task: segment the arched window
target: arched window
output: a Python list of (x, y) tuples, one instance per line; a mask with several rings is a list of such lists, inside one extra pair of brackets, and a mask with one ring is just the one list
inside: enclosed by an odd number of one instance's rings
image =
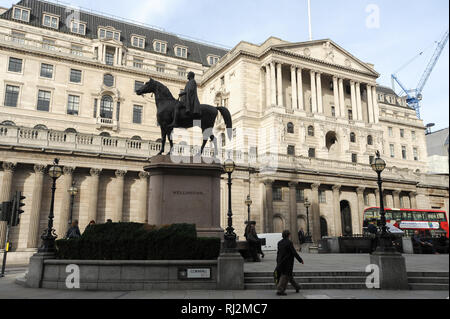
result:
[(14, 122), (10, 121), (3, 121), (1, 124), (1, 125), (6, 126), (16, 126)]
[(65, 130), (65, 133), (71, 133), (75, 134), (78, 132), (73, 128), (69, 128)]
[(292, 134), (294, 134), (294, 124), (291, 122), (290, 121), (287, 125), (287, 133)]
[(350, 135), (350, 142), (352, 143), (356, 143), (356, 134), (352, 132)]
[(99, 134), (101, 135), (99, 136), (106, 137), (111, 137), (111, 135), (107, 132), (103, 132)]
[(100, 116), (101, 118), (112, 119), (113, 117), (113, 99), (111, 96), (107, 95), (106, 95), (102, 97), (100, 108)]
[(370, 134), (367, 138), (367, 144), (369, 145), (373, 145), (373, 138)]
[(320, 217), (320, 223), (321, 237), (327, 237), (328, 235), (328, 228), (327, 219), (326, 221), (325, 217)]
[(222, 147), (225, 147), (226, 145), (226, 137), (225, 133), (221, 133), (221, 141)]
[(33, 128), (36, 130), (48, 130), (48, 128), (44, 125), (43, 125), (39, 124), (41, 125), (37, 125)]
[(143, 139), (139, 136), (134, 136), (130, 139), (133, 140), (141, 141)]
[(104, 77), (104, 85), (108, 87), (110, 87), (114, 86), (114, 76), (110, 74), (105, 74)]
[(315, 135), (315, 131), (313, 126), (309, 126), (308, 129), (308, 136), (314, 137)]

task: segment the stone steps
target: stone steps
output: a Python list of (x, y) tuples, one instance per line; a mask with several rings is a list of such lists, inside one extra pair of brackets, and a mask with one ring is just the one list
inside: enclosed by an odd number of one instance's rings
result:
[[(311, 277), (295, 277), (295, 281), (300, 284), (305, 283), (360, 283), (365, 283), (366, 277), (358, 277), (354, 276), (348, 277), (335, 277), (325, 276), (321, 277), (317, 276)], [(268, 277), (252, 277), (250, 278), (245, 278), (245, 284), (262, 283), (266, 284), (267, 283), (273, 283), (275, 279)]]

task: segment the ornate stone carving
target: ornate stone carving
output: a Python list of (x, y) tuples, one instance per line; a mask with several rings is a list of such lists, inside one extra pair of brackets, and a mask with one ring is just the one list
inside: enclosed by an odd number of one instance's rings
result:
[(146, 179), (151, 175), (147, 172), (139, 172), (139, 178), (142, 180)]
[(342, 185), (336, 184), (338, 185), (334, 185), (333, 184), (332, 189), (334, 192), (339, 192), (341, 189)]
[(264, 185), (268, 186), (272, 186), (274, 182), (274, 180), (268, 179), (263, 181)]
[(334, 57), (335, 57), (334, 53), (334, 49), (331, 44), (330, 42), (327, 42), (323, 44), (324, 56), (324, 61), (328, 61), (332, 63), (334, 63)]
[(124, 177), (127, 173), (127, 171), (123, 170), (118, 170), (114, 172), (116, 173), (115, 174), (117, 178), (124, 178)]
[(357, 194), (359, 195), (364, 193), (365, 189), (364, 187), (358, 187), (356, 190)]
[(73, 167), (65, 166), (64, 168), (63, 166), (63, 171), (64, 175), (72, 175), (75, 169), (75, 167)]
[(36, 164), (34, 166), (34, 170), (36, 174), (44, 174), (46, 167), (46, 165)]
[(298, 185), (298, 183), (296, 182), (289, 182), (288, 185), (290, 188), (296, 188)]
[(306, 57), (310, 57), (311, 56), (311, 52), (309, 48), (305, 48), (303, 51), (303, 53)]
[(311, 189), (315, 191), (319, 191), (318, 190), (321, 184), (319, 183), (314, 183), (311, 185)]
[(96, 177), (100, 176), (100, 175), (102, 171), (101, 169), (93, 168), (90, 171), (90, 175), (94, 177)]
[(8, 171), (13, 172), (16, 168), (16, 164), (11, 162), (3, 162), (2, 165), (2, 167), (4, 171)]

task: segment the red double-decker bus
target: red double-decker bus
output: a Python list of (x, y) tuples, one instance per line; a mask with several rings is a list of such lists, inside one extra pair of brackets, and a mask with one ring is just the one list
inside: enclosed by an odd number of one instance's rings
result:
[[(437, 210), (404, 209), (395, 209), (385, 208), (387, 223), (391, 224), (405, 232), (405, 235), (412, 237), (415, 231), (417, 230), (421, 232), (426, 233), (434, 237), (438, 237), (445, 233), (447, 238), (449, 238), (449, 227), (447, 217), (445, 211)], [(379, 207), (373, 207), (365, 210), (364, 213), (364, 224), (366, 225), (375, 218), (378, 222), (381, 219)]]

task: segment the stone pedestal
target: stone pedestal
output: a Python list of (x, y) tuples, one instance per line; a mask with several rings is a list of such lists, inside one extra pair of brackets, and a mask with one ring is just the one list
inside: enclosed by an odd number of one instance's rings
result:
[(220, 225), (220, 179), (223, 172), (223, 168), (220, 164), (210, 163), (194, 163), (193, 158), (186, 158), (183, 163), (174, 163), (169, 156), (157, 156), (151, 159), (151, 164), (143, 168), (150, 174), (150, 183), (148, 193), (148, 223), (152, 225), (165, 225), (177, 223), (196, 224), (197, 232), (199, 237), (218, 237), (223, 239), (224, 232)]
[(399, 253), (393, 252), (374, 252), (370, 257), (371, 264), (374, 264), (378, 266), (380, 271), (380, 289), (391, 290), (407, 290), (409, 289), (405, 258)]
[(237, 252), (235, 253), (221, 253), (218, 259), (218, 266), (217, 289), (220, 290), (244, 290), (244, 260), (240, 254)]
[(44, 271), (44, 261), (47, 259), (55, 259), (55, 255), (52, 253), (37, 253), (31, 257), (28, 272), (26, 276), (26, 287), (31, 288), (41, 288)]

